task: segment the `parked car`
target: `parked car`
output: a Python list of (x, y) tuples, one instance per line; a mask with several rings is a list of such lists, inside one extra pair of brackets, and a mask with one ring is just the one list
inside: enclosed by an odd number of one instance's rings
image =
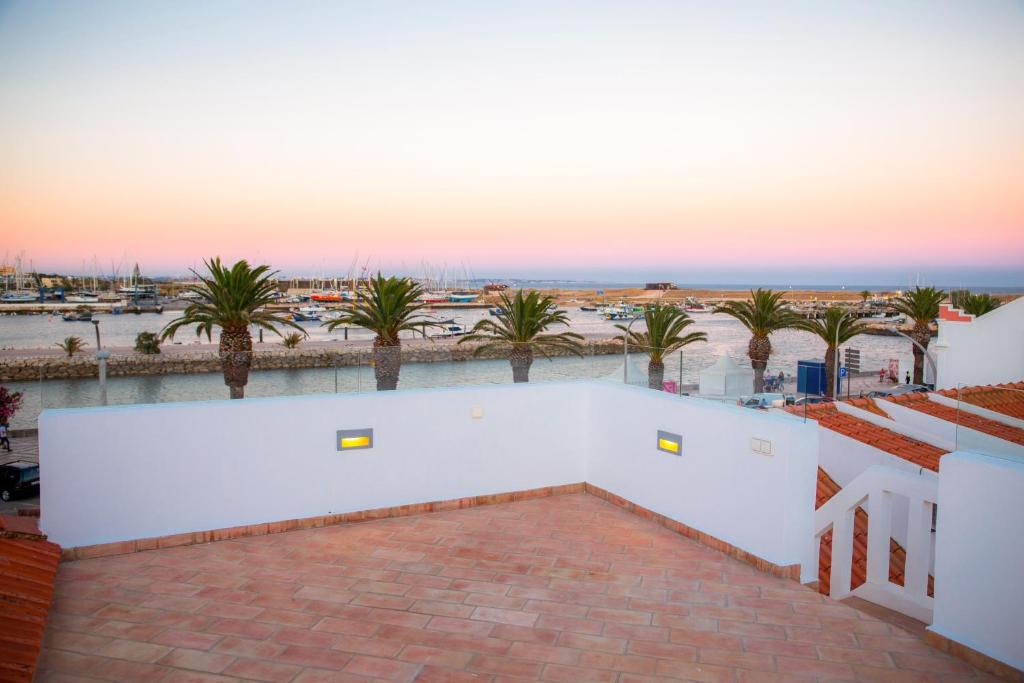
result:
[(833, 399), (829, 397), (818, 395), (808, 395), (797, 398), (792, 404), (797, 406), (812, 405), (823, 403), (829, 403), (833, 402)]
[(903, 384), (895, 386), (891, 391), (871, 391), (866, 395), (871, 398), (883, 398), (889, 396), (898, 396), (909, 393), (926, 393), (932, 390), (928, 387), (923, 385), (911, 384)]
[(758, 409), (765, 409), (773, 407), (782, 407), (793, 402), (793, 397), (780, 393), (758, 393), (746, 396), (740, 396), (736, 404), (742, 407)]
[(39, 489), (39, 467), (37, 463), (25, 461), (16, 461), (0, 466), (0, 500), (6, 502), (16, 497), (32, 495), (38, 495)]

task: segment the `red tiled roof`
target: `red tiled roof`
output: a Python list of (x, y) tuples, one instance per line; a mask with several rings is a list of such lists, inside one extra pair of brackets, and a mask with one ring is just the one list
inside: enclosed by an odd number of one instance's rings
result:
[(846, 400), (845, 402), (851, 405), (866, 411), (871, 412), (881, 417), (891, 419), (889, 415), (876, 404), (872, 398), (866, 397), (861, 398), (855, 398)]
[[(865, 583), (867, 565), (868, 513), (859, 507), (855, 511), (853, 546), (853, 554), (851, 572), (851, 590)], [(832, 531), (822, 534), (820, 541), (819, 564), (819, 592), (828, 595), (830, 591), (830, 581), (832, 538)], [(902, 586), (904, 582), (904, 571), (906, 560), (906, 552), (899, 543), (890, 537), (889, 581)], [(819, 466), (818, 471), (816, 497), (816, 510), (822, 506), (842, 488)], [(928, 594), (933, 596), (933, 578), (929, 575)]]
[[(807, 407), (806, 417), (818, 421), (819, 425), (904, 459), (925, 468), (938, 471), (939, 460), (946, 451), (839, 411), (833, 403), (824, 403)], [(787, 410), (794, 414), (802, 415), (804, 407), (790, 406)]]
[(0, 620), (0, 681), (31, 681), (39, 654), (53, 591), (60, 554), (60, 547), (47, 541), (39, 531), (34, 517), (0, 516), (0, 612), (3, 616)]
[(1024, 419), (1024, 381), (1020, 382), (992, 385), (966, 387), (942, 390), (937, 393), (952, 399), (961, 401), (1015, 418)]
[(1024, 446), (1024, 429), (1015, 427), (949, 406), (930, 400), (925, 393), (908, 393), (900, 396), (886, 398), (890, 401), (932, 416)]

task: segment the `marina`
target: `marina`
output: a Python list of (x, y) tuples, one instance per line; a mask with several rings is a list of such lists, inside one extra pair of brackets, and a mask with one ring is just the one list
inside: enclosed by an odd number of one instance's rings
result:
[[(354, 366), (347, 361), (337, 367), (252, 371), (246, 393), (251, 396), (295, 395), (313, 393), (354, 392), (374, 390), (373, 369), (369, 367), (371, 334), (360, 328), (344, 330), (327, 331), (320, 323), (304, 322), (299, 324), (311, 335), (298, 349), (365, 350), (365, 364)], [(692, 329), (708, 333), (709, 343), (689, 346), (681, 353), (666, 357), (665, 377), (684, 385), (696, 383), (700, 371), (714, 364), (725, 353), (743, 368), (751, 365), (746, 353), (750, 333), (736, 320), (723, 314), (695, 314)], [(404, 345), (413, 348), (424, 346), (440, 351), (439, 360), (403, 363), (400, 388), (459, 386), (511, 382), (510, 366), (506, 360), (443, 360), (448, 341), (426, 339), (409, 334)], [(128, 403), (223, 399), (226, 390), (219, 372), (202, 373), (110, 378), (108, 392), (110, 403)], [(6, 347), (0, 351), (0, 361), (61, 354), (54, 344), (68, 334), (70, 324), (43, 316), (0, 316), (0, 338)], [(26, 392), (25, 404), (12, 421), (13, 428), (33, 427), (40, 409), (98, 404), (98, 384), (94, 378), (10, 383), (5, 386)], [(550, 381), (556, 379), (592, 379), (609, 377), (622, 381), (622, 356), (590, 353), (582, 357), (537, 358), (530, 381)], [(104, 348), (115, 354), (136, 355), (131, 348), (139, 331), (157, 331), (172, 318), (171, 313), (124, 316), (97, 316), (103, 332)], [(795, 376), (798, 361), (822, 357), (825, 347), (816, 336), (796, 330), (784, 330), (772, 336), (773, 351), (768, 370)], [(861, 350), (862, 369), (876, 371), (896, 358), (903, 368), (912, 361), (909, 343), (897, 337), (861, 335), (851, 345)], [(592, 341), (611, 338), (619, 334), (614, 320), (607, 320), (598, 313), (576, 309), (567, 309), (572, 329)], [(193, 335), (181, 335), (180, 340), (198, 343), (164, 344), (163, 355), (202, 353), (215, 354), (215, 344), (199, 343)], [(443, 318), (465, 329), (489, 315), (487, 310), (475, 310)], [(630, 352), (630, 372), (646, 385), (646, 355)], [(275, 336), (264, 336), (264, 343), (254, 342), (255, 351), (285, 352)], [(82, 356), (95, 358), (95, 347), (88, 346)], [(83, 332), (79, 332), (91, 345), (92, 339)]]

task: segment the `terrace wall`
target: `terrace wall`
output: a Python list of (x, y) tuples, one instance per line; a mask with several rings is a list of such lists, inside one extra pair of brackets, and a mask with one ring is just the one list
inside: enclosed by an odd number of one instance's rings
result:
[[(768, 411), (756, 411), (716, 402), (687, 397), (671, 397), (639, 387), (608, 384), (589, 387), (591, 402), (586, 481), (781, 566), (799, 564), (812, 533), (818, 446), (818, 426)], [(658, 429), (681, 435), (683, 447), (678, 457), (655, 449)], [(771, 455), (752, 450), (752, 438), (771, 443)], [(816, 578), (816, 564), (812, 563), (803, 579), (810, 582)]]
[[(39, 420), (43, 531), (68, 548), (577, 483), (585, 481), (782, 567), (809, 561), (808, 577), (813, 578), (817, 564), (805, 556), (813, 522), (818, 426), (781, 416), (597, 381), (255, 399), (44, 411)], [(375, 444), (371, 450), (337, 452), (334, 437), (337, 429), (373, 427)], [(655, 449), (658, 428), (683, 435), (683, 451), (678, 457)], [(753, 452), (751, 438), (771, 441), (772, 455)]]

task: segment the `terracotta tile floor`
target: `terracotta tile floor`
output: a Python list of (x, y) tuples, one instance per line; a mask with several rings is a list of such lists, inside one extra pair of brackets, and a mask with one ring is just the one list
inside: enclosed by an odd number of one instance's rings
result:
[(181, 682), (247, 680), (305, 683), (328, 681), (503, 681), (521, 679), (574, 682), (717, 681), (801, 680), (928, 681), (980, 678), (969, 666), (923, 644), (917, 637), (787, 580), (771, 577), (588, 495), (579, 494), (61, 564), (38, 681), (93, 680)]

